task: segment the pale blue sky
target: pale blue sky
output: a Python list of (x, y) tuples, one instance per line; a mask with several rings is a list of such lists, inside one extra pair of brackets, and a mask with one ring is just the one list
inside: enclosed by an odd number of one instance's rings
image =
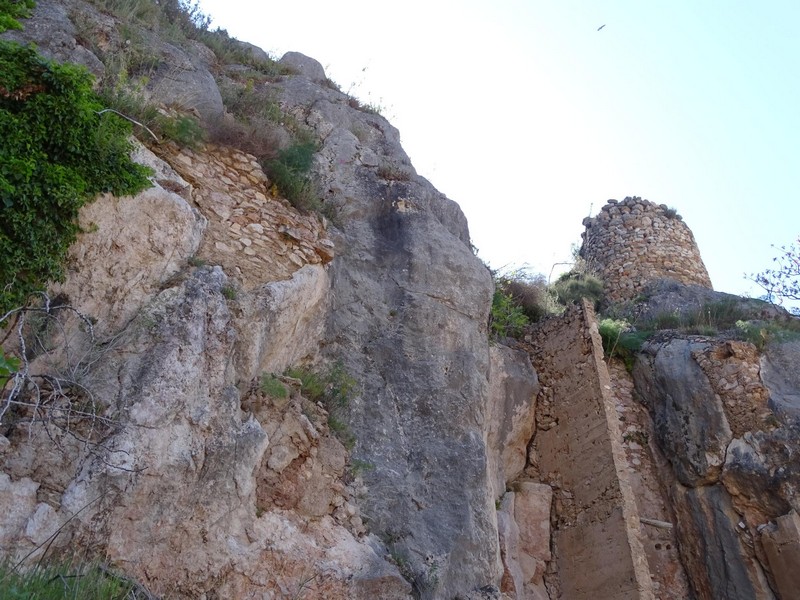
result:
[(579, 241), (582, 217), (596, 213), (607, 199), (636, 195), (677, 208), (693, 231), (716, 290), (761, 294), (742, 275), (767, 268), (776, 252), (770, 245), (793, 242), (800, 227), (800, 2), (727, 0), (641, 1), (496, 0), (492, 2), (415, 0), (392, 4), (352, 0), (333, 2), (307, 0), (259, 5), (243, 0), (204, 0), (201, 7), (234, 36), (255, 44), (277, 56), (294, 49), (319, 60), (331, 78), (363, 100), (384, 107), (384, 113), (400, 130), (403, 144), (417, 170), (463, 207), (480, 256), (494, 267), (525, 264), (548, 275), (554, 263), (569, 260), (571, 244)]

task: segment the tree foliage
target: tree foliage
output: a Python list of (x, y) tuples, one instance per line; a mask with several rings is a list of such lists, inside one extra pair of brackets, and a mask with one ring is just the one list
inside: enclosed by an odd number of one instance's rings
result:
[(117, 195), (133, 194), (148, 186), (147, 169), (130, 161), (130, 124), (110, 113), (98, 113), (103, 107), (92, 90), (92, 77), (84, 68), (73, 65), (53, 63), (40, 55), (33, 48), (6, 41), (0, 41), (0, 211), (0, 315), (15, 306), (23, 305), (30, 294), (45, 287), (48, 282), (62, 280), (64, 273), (63, 266), (67, 251), (79, 230), (77, 219), (79, 207), (101, 192), (111, 192)]
[(749, 277), (766, 291), (766, 300), (778, 304), (783, 304), (785, 300), (800, 301), (800, 236), (797, 237), (797, 242), (779, 247), (781, 254), (773, 258), (774, 267)]

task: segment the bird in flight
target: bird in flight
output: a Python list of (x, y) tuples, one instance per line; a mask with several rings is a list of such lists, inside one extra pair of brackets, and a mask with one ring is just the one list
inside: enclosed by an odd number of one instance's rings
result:
[(600, 26), (597, 30), (598, 31), (602, 30), (606, 25), (604, 24)]

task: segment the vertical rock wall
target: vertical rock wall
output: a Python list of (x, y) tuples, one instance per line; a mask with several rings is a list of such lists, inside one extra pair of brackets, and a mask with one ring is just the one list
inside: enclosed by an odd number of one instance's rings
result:
[(675, 210), (637, 197), (629, 197), (621, 202), (610, 199), (597, 216), (584, 219), (585, 231), (582, 235), (583, 241), (581, 255), (592, 269), (596, 271), (603, 281), (608, 300), (614, 302), (633, 298), (650, 281), (664, 278), (711, 288), (712, 285), (692, 233)]
[(608, 372), (602, 360), (603, 352), (592, 308), (585, 300), (582, 306), (570, 308), (563, 316), (545, 321), (535, 332), (532, 342), (533, 361), (543, 387), (535, 446), (535, 460), (542, 478), (555, 489), (555, 529), (553, 538), (561, 597), (573, 600), (604, 598), (631, 599), (650, 599), (655, 598), (645, 554), (639, 535), (640, 525), (619, 432)]

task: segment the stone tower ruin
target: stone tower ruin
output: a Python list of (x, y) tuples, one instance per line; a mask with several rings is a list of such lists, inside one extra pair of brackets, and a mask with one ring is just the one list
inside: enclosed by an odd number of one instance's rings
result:
[(682, 283), (699, 285), (711, 289), (712, 285), (692, 232), (675, 210), (637, 197), (627, 197), (622, 201), (610, 200), (595, 217), (588, 217), (582, 222), (586, 229), (582, 236), (583, 241), (580, 253), (588, 265), (603, 281), (608, 300), (615, 302), (634, 298), (649, 282), (659, 279), (671, 279)]

